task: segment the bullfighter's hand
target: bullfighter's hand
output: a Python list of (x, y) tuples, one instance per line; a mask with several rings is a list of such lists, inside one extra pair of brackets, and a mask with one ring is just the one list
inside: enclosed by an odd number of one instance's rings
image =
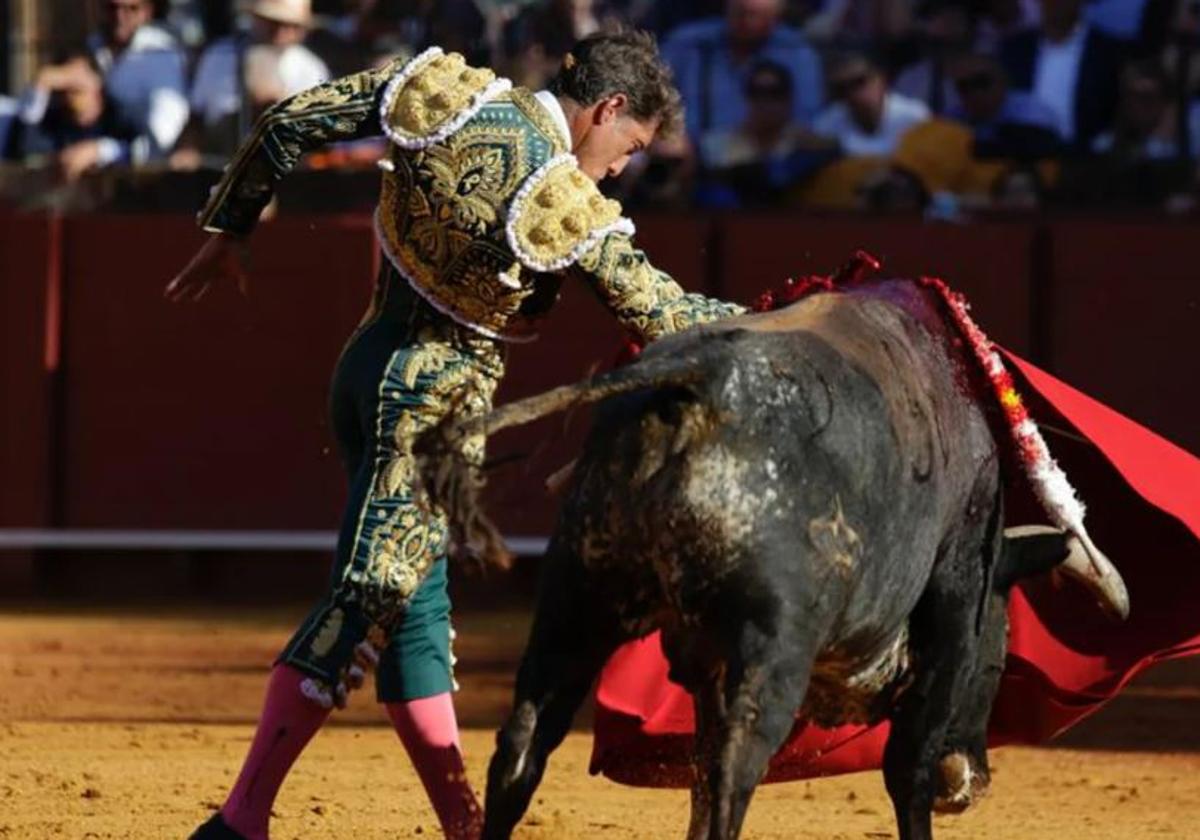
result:
[(200, 300), (215, 283), (232, 281), (242, 295), (247, 295), (248, 277), (245, 265), (245, 241), (229, 233), (217, 233), (206, 242), (189, 263), (166, 287), (163, 295), (174, 304), (185, 301), (194, 302)]

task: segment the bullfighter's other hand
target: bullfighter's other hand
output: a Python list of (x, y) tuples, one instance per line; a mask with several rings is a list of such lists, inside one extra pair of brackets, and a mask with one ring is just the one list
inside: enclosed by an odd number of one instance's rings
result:
[(164, 296), (173, 303), (187, 301), (194, 302), (200, 300), (208, 291), (213, 284), (232, 280), (241, 294), (246, 295), (248, 287), (248, 277), (245, 266), (246, 252), (244, 240), (229, 233), (222, 232), (212, 235), (182, 271), (169, 283), (164, 292)]

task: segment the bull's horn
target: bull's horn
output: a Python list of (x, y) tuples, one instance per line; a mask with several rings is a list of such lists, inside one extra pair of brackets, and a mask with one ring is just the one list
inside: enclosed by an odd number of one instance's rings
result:
[(1103, 608), (1115, 618), (1123, 621), (1128, 617), (1130, 606), (1127, 588), (1121, 576), (1107, 556), (1095, 545), (1085, 530), (1073, 534), (1069, 544), (1071, 552), (1062, 565), (1063, 570), (1090, 588), (1099, 599)]
[[(1128, 591), (1122, 578), (1112, 563), (1095, 545), (1087, 533), (1072, 533), (1067, 543), (1068, 555), (1057, 568), (1086, 587), (1097, 599), (1102, 609), (1113, 618), (1123, 620), (1128, 617), (1130, 606)], [(1005, 529), (1005, 536), (1009, 538), (1055, 533), (1067, 533), (1061, 529), (1040, 525), (1028, 525)]]

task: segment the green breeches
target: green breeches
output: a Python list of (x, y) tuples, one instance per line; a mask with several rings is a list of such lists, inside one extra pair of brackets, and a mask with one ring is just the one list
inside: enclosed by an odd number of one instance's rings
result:
[[(429, 508), (419, 490), (412, 447), (417, 437), (451, 412), (467, 415), (486, 412), (503, 369), (502, 349), (495, 341), (474, 334), (432, 310), (392, 277), (380, 313), (354, 335), (341, 356), (334, 379), (332, 405), (334, 427), (350, 477), (350, 496), (339, 537), (337, 557), (327, 594), (301, 625), (278, 659), (313, 677), (317, 690), (329, 691), (345, 678), (357, 645), (366, 638), (382, 654), (376, 681), (380, 702), (405, 701), (443, 693), (453, 687), (449, 598), (446, 587), (447, 526), (442, 512)], [(483, 458), (483, 440), (468, 441), (464, 454), (478, 463)]]

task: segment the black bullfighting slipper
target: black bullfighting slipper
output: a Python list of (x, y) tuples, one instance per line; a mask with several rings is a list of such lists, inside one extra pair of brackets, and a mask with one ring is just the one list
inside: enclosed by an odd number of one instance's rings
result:
[(219, 811), (203, 824), (190, 836), (189, 840), (247, 840), (245, 837), (227, 825)]

